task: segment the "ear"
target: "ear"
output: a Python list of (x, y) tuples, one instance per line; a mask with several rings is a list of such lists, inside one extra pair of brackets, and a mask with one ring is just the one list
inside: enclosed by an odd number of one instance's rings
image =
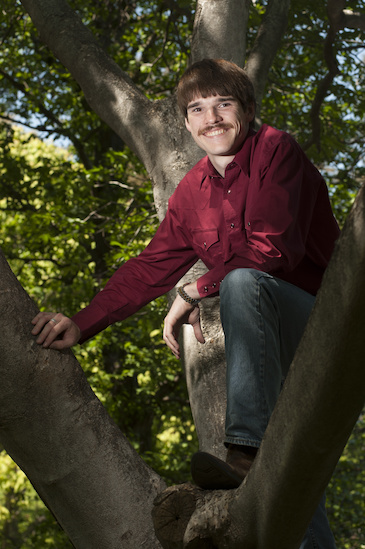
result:
[(185, 118), (185, 125), (188, 131), (191, 132), (191, 129), (188, 119), (187, 115)]

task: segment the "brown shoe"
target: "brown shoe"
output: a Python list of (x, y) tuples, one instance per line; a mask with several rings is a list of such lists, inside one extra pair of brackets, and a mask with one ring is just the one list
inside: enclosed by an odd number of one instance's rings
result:
[(247, 474), (257, 452), (257, 448), (239, 447), (235, 445), (229, 445), (226, 462), (206, 452), (198, 452), (193, 455), (191, 463), (191, 471), (194, 482), (200, 487), (204, 489), (230, 489), (237, 488), (241, 483)]
[(251, 466), (254, 460), (258, 450), (257, 448), (253, 447), (239, 445), (229, 444), (226, 459), (226, 463), (240, 476), (242, 480), (246, 477)]

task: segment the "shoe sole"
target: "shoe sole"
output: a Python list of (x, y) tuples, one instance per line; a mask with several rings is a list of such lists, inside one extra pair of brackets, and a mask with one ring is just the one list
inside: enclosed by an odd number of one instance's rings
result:
[(191, 472), (193, 480), (200, 488), (207, 489), (232, 489), (236, 488), (241, 484), (243, 480), (228, 464), (216, 457), (206, 452), (198, 452), (192, 456), (191, 465)]

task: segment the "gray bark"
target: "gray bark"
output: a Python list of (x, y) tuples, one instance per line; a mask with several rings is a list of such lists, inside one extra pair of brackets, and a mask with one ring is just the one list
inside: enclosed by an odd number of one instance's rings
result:
[(31, 320), (37, 312), (37, 308), (21, 287), (1, 254), (0, 259), (0, 322), (2, 327), (0, 337), (0, 411), (0, 440), (6, 450), (26, 474), (43, 500), (50, 508), (74, 545), (79, 549), (159, 548), (159, 544), (155, 537), (150, 512), (155, 497), (165, 486), (161, 479), (145, 464), (110, 418), (92, 391), (81, 368), (71, 352), (60, 352), (44, 349), (35, 343), (35, 338), (30, 334)]
[(282, 38), (285, 33), (287, 25), (288, 14), (290, 6), (290, 0), (270, 0), (264, 18), (256, 37), (255, 42), (246, 63), (246, 70), (254, 85), (257, 103), (257, 116), (259, 116), (261, 102), (264, 95), (267, 80), (269, 72)]
[(206, 58), (223, 58), (234, 62), (240, 66), (243, 65), (246, 53), (246, 32), (251, 0), (232, 0), (228, 2), (225, 0), (197, 0), (196, 12), (191, 50), (191, 63)]

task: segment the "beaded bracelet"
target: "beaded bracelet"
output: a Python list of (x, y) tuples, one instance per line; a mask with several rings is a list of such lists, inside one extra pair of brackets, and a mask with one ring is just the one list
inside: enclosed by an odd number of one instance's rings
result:
[(192, 298), (185, 292), (184, 287), (190, 283), (187, 283), (177, 288), (177, 291), (181, 298), (190, 304), (196, 306), (200, 303), (201, 299), (196, 299)]

